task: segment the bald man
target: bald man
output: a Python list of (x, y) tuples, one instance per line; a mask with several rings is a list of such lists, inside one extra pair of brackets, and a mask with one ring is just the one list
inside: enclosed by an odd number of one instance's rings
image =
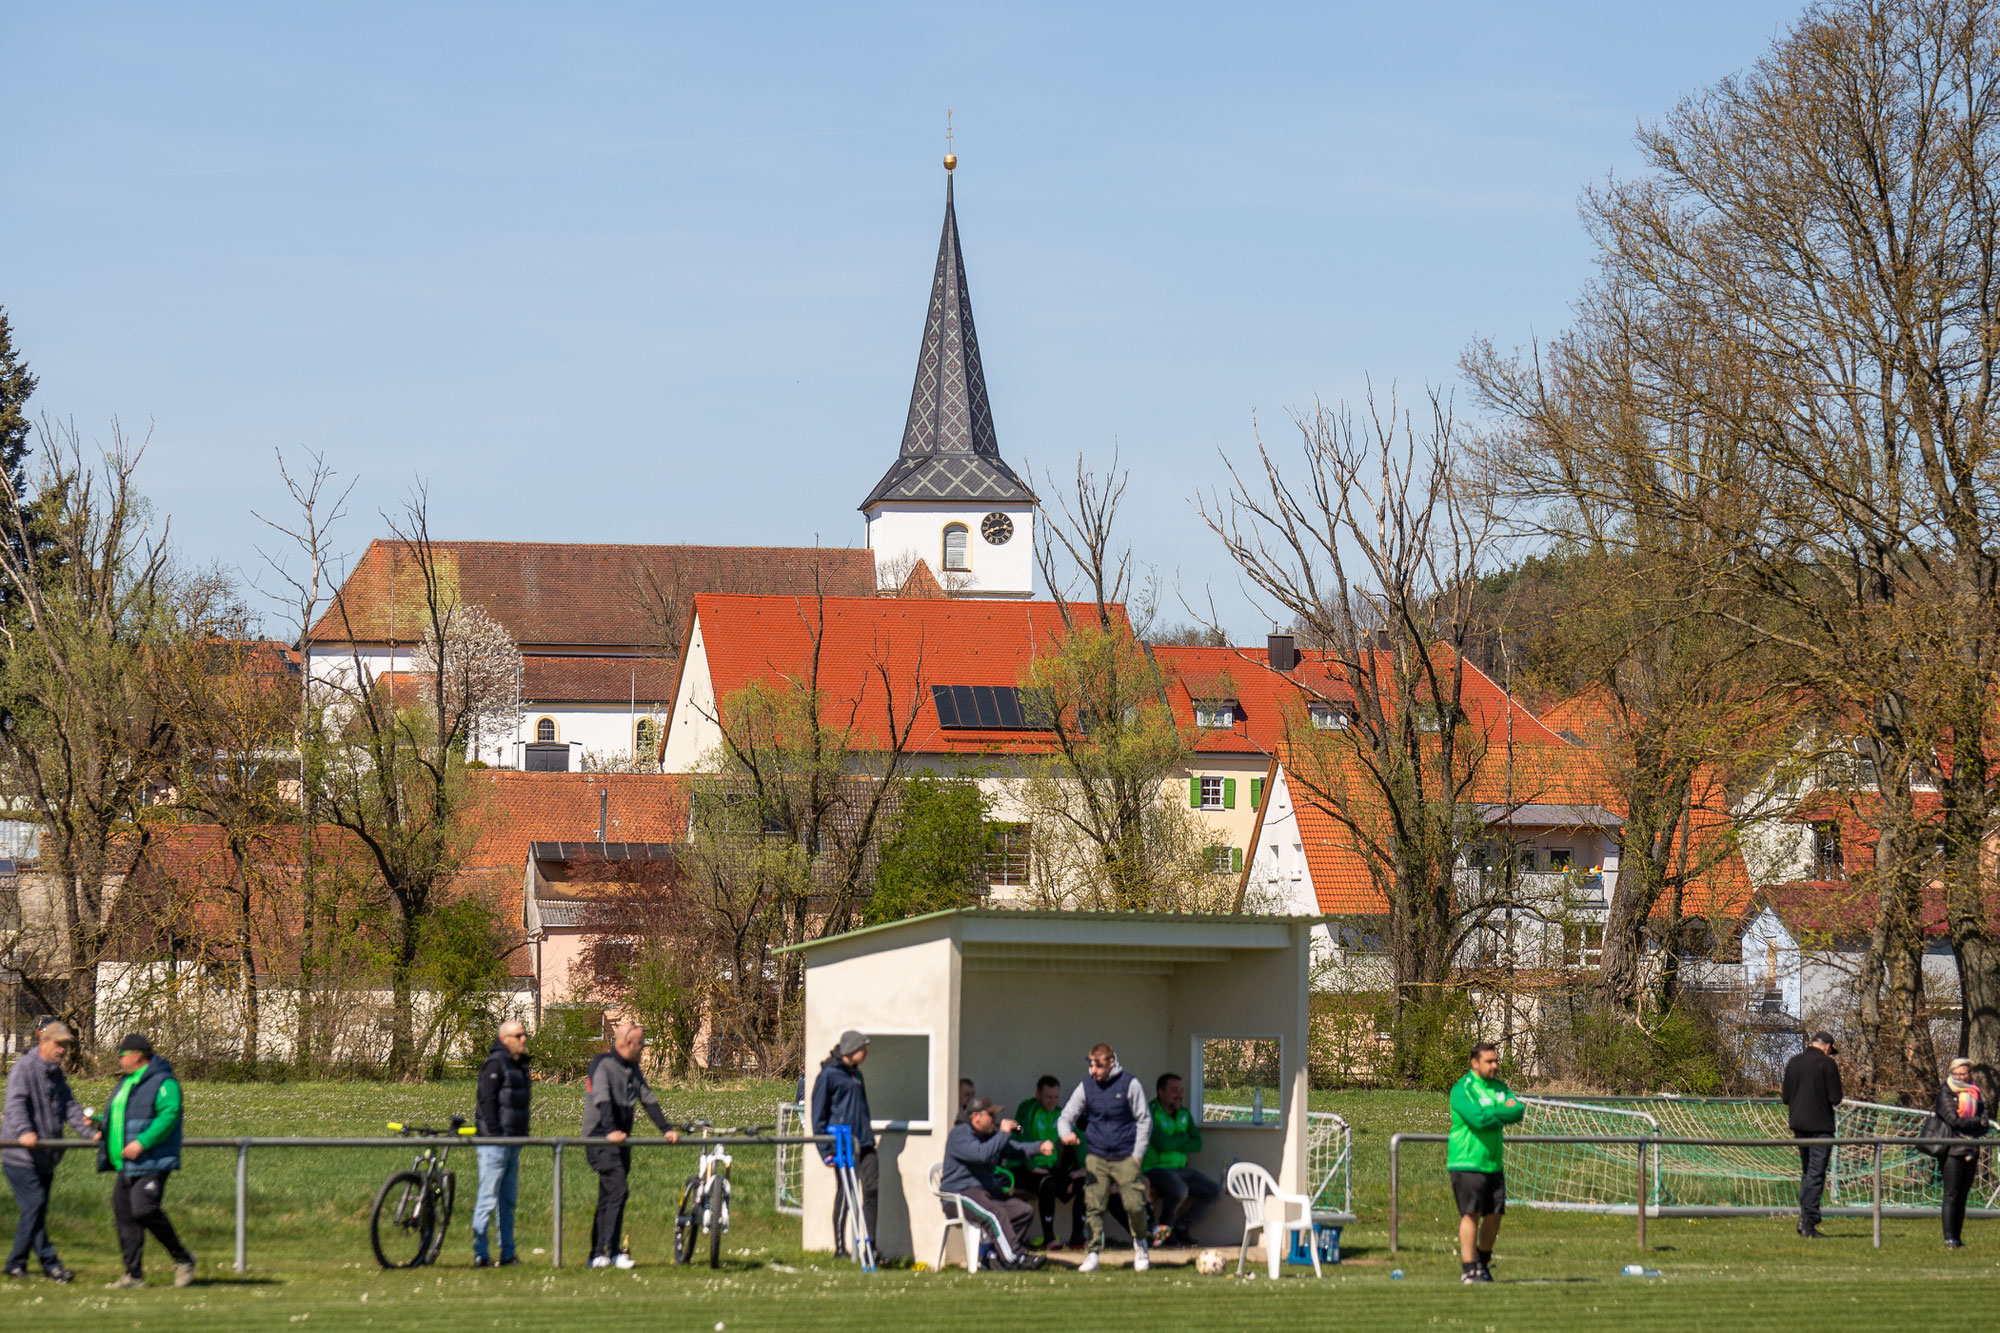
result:
[[(530, 1132), (531, 1086), (526, 1027), (516, 1019), (502, 1023), (478, 1078), (475, 1124), (480, 1137), (527, 1137)], [(516, 1146), (477, 1146), (479, 1181), (472, 1222), (475, 1268), (517, 1265), (514, 1235), (514, 1218), (518, 1193), (520, 1148)], [(497, 1211), (500, 1243), (498, 1260), (493, 1258), (489, 1243), (489, 1227)]]

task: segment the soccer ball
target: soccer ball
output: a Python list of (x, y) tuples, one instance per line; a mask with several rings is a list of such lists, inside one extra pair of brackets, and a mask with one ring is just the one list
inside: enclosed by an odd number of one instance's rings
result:
[(1196, 1261), (1196, 1268), (1199, 1273), (1206, 1276), (1220, 1275), (1224, 1269), (1224, 1258), (1220, 1251), (1213, 1248), (1202, 1250)]

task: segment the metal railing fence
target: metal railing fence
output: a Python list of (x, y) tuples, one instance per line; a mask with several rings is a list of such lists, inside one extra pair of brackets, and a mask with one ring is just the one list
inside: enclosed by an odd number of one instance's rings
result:
[[(1989, 1149), (2000, 1145), (1964, 1138), (1926, 1139), (1869, 1137), (1774, 1138), (1672, 1138), (1644, 1135), (1507, 1135), (1507, 1145), (1577, 1145), (1622, 1146), (1635, 1148), (1635, 1200), (1646, 1200), (1655, 1157), (1660, 1147), (1861, 1148), (1870, 1149), (1871, 1204), (1868, 1209), (1824, 1209), (1826, 1215), (1872, 1216), (1874, 1248), (1881, 1248), (1883, 1217), (1933, 1217), (1937, 1209), (1884, 1208), (1882, 1200), (1882, 1164), (1884, 1148), (1906, 1150), (1917, 1147)], [(1391, 1253), (1399, 1249), (1401, 1147), (1406, 1143), (1449, 1143), (1449, 1134), (1398, 1132), (1389, 1137), (1389, 1225)], [(1646, 1250), (1647, 1219), (1652, 1217), (1740, 1216), (1743, 1211), (1640, 1204), (1632, 1207), (1637, 1220), (1637, 1246)], [(2000, 1210), (1967, 1209), (1967, 1217), (1997, 1217)], [(1771, 1215), (1792, 1211), (1773, 1209)]]
[[(239, 1273), (247, 1272), (249, 1163), (252, 1150), (324, 1149), (356, 1149), (420, 1151), (430, 1146), (549, 1148), (552, 1152), (551, 1267), (563, 1266), (563, 1170), (565, 1149), (609, 1146), (602, 1137), (558, 1136), (404, 1136), (339, 1138), (256, 1137), (183, 1139), (182, 1150), (232, 1150), (236, 1151), (234, 1238), (234, 1270)], [(661, 1138), (630, 1137), (616, 1147), (657, 1148), (724, 1146), (832, 1147), (833, 1137), (804, 1135), (785, 1137), (684, 1135), (676, 1145)], [(97, 1140), (65, 1138), (38, 1141), (31, 1151), (98, 1151)], [(0, 1149), (25, 1146), (13, 1140), (0, 1140)]]

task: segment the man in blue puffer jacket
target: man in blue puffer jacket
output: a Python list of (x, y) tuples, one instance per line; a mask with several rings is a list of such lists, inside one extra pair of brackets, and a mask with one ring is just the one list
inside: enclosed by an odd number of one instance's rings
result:
[(151, 1231), (175, 1262), (174, 1286), (185, 1287), (195, 1281), (196, 1260), (182, 1243), (161, 1205), (169, 1174), (179, 1169), (182, 1137), (182, 1094), (170, 1064), (156, 1054), (146, 1035), (132, 1032), (119, 1044), (119, 1064), (124, 1074), (107, 1105), (99, 1155), (99, 1172), (118, 1172), (113, 1188), (113, 1211), (126, 1273), (108, 1286), (114, 1290), (144, 1287), (143, 1254), (146, 1232)]

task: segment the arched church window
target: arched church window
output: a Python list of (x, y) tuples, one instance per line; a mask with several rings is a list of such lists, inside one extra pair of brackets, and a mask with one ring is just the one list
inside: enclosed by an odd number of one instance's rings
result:
[(944, 530), (942, 568), (949, 572), (969, 572), (969, 560), (968, 555), (969, 529), (963, 524), (950, 524)]
[(557, 739), (557, 728), (554, 719), (547, 717), (543, 717), (536, 722), (536, 739), (538, 743), (554, 743)]
[(649, 718), (642, 718), (637, 721), (635, 728), (635, 755), (640, 758), (650, 758), (656, 747), (656, 734), (654, 722)]

